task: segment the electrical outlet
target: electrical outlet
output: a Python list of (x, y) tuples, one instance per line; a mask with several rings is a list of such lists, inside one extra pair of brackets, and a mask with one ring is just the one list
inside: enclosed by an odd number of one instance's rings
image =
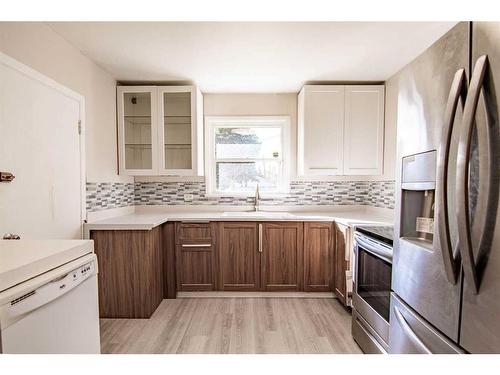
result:
[(192, 201), (194, 197), (193, 198), (193, 194), (184, 194), (184, 201), (186, 202), (190, 202)]

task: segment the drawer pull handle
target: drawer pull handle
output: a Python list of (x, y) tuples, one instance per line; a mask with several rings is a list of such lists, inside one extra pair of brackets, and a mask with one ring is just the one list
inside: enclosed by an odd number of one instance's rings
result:
[(262, 224), (259, 223), (258, 230), (258, 251), (262, 253), (263, 252), (262, 235)]
[(211, 244), (183, 244), (180, 246), (187, 248), (193, 248), (206, 247), (210, 247), (213, 245)]

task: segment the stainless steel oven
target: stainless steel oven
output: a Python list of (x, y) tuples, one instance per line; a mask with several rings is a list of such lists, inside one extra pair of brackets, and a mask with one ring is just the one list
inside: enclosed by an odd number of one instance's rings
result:
[(353, 297), (353, 310), (352, 333), (354, 338), (365, 353), (387, 353), (388, 347), (392, 266), (392, 238), (393, 226), (361, 226), (355, 228), (354, 241), (354, 255), (355, 259)]

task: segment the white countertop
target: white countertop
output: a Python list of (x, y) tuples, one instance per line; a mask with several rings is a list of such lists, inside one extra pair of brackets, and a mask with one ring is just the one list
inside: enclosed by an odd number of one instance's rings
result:
[(204, 206), (138, 206), (135, 210), (124, 215), (116, 216), (103, 219), (90, 221), (84, 225), (87, 238), (90, 230), (149, 230), (168, 221), (335, 221), (347, 225), (366, 223), (393, 224), (393, 210), (381, 209), (365, 206), (353, 206), (289, 207), (274, 207), (268, 206), (255, 214), (232, 207), (227, 208)]
[(71, 261), (84, 255), (94, 251), (93, 241), (87, 240), (4, 240), (0, 242), (0, 292), (20, 283)]

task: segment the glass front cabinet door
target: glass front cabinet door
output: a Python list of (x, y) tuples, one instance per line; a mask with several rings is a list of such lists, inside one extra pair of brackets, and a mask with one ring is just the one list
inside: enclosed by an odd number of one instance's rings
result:
[(203, 174), (203, 130), (203, 99), (200, 91), (193, 86), (118, 86), (118, 101), (120, 174), (137, 176), (146, 175), (194, 176)]

